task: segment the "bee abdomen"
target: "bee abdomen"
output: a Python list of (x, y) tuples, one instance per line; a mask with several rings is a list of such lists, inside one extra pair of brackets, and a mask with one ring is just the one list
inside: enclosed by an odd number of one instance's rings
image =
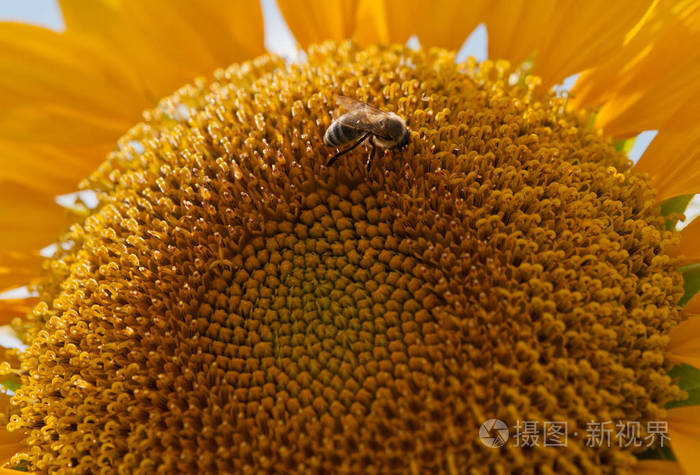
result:
[(338, 122), (333, 122), (326, 131), (324, 135), (324, 144), (328, 146), (333, 146), (338, 147), (346, 144), (354, 140), (364, 134), (366, 132), (354, 128), (348, 127)]

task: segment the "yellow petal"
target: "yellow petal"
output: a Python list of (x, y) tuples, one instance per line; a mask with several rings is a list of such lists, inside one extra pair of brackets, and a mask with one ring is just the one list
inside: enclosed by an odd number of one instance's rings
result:
[(28, 283), (38, 276), (43, 258), (37, 253), (15, 252), (10, 252), (0, 248), (0, 293)]
[(30, 312), (34, 305), (39, 300), (35, 297), (32, 297), (24, 299), (4, 299), (0, 300), (0, 325), (4, 325), (10, 323), (14, 318), (23, 316)]
[[(21, 451), (23, 446), (19, 443), (11, 443), (7, 444), (0, 444), (0, 463), (6, 463), (17, 453)], [(14, 471), (15, 475), (22, 473), (23, 472)], [(4, 432), (10, 433), (5, 430)]]
[(680, 231), (680, 243), (673, 251), (673, 255), (677, 256), (681, 261), (681, 265), (700, 263), (700, 219), (694, 219), (693, 221)]
[(458, 49), (478, 24), (484, 2), (480, 1), (434, 0), (342, 0), (330, 1), (308, 0), (302, 2), (291, 0), (280, 0), (278, 3), (286, 21), (302, 48), (326, 40), (341, 40), (352, 37), (364, 46), (376, 43), (405, 43), (412, 35), (416, 35), (423, 47), (437, 46), (454, 49)]
[(339, 40), (353, 36), (361, 44), (398, 42), (403, 44), (411, 35), (417, 35), (422, 47), (437, 46), (457, 50), (480, 22), (486, 22), (489, 35), (490, 57), (509, 59), (517, 63), (529, 58), (537, 51), (534, 71), (543, 77), (547, 86), (597, 63), (619, 49), (628, 30), (635, 24), (648, 8), (650, 1), (616, 2), (597, 0), (580, 4), (574, 9), (551, 0), (526, 1), (506, 1), (410, 0), (308, 1), (279, 0), (280, 8), (292, 32), (303, 47), (329, 39)]
[[(11, 401), (11, 397), (4, 393), (0, 393), (0, 414), (7, 414)], [(3, 436), (0, 440), (1, 443), (4, 443), (4, 441), (8, 440), (8, 435), (3, 432)], [(18, 434), (18, 432), (11, 432), (15, 434)]]
[(95, 169), (98, 162), (104, 158), (109, 150), (114, 147), (114, 143), (106, 143), (102, 146), (84, 147), (80, 148), (72, 147), (62, 147), (0, 140), (0, 183), (10, 181), (22, 184), (29, 187), (41, 189), (47, 194), (55, 195), (73, 192), (78, 189), (78, 183)]
[(78, 145), (93, 144), (115, 139), (129, 128), (149, 103), (134, 81), (133, 74), (103, 52), (89, 45), (48, 30), (27, 25), (3, 23), (0, 28), (0, 106), (3, 110), (0, 120), (0, 137), (11, 140)]
[(358, 0), (278, 0), (279, 7), (297, 42), (303, 47), (326, 40), (341, 40), (351, 37), (355, 29), (358, 5)]
[(435, 46), (456, 49), (460, 47), (475, 27), (479, 24), (486, 1), (434, 0), (339, 0), (331, 1), (307, 0), (302, 2), (293, 0), (279, 0), (278, 3), (286, 21), (299, 44), (304, 47), (327, 40), (341, 40), (353, 37), (363, 46), (377, 43), (405, 43), (412, 35), (416, 35), (422, 47), (431, 47)]
[(0, 242), (7, 254), (0, 263), (0, 288), (25, 283), (19, 279), (29, 276), (27, 261), (35, 259), (36, 250), (54, 241), (69, 221), (51, 195), (75, 190), (75, 184), (100, 162), (122, 134), (139, 119), (143, 110), (153, 107), (157, 100), (200, 75), (210, 74), (214, 69), (264, 53), (261, 9), (258, 2), (219, 0), (196, 4), (187, 0), (165, 1), (64, 0), (61, 4), (68, 31), (62, 34), (31, 26), (9, 23), (0, 25), (0, 104), (3, 110), (0, 121), (0, 183), (6, 184), (0, 192)]
[(0, 292), (32, 282), (38, 275), (43, 259), (39, 254), (39, 250), (56, 241), (59, 235), (74, 221), (74, 217), (69, 216), (63, 208), (56, 204), (53, 194), (27, 184), (8, 181), (0, 181)]
[(211, 74), (214, 70), (264, 53), (264, 37), (261, 8), (259, 2), (251, 2), (244, 0), (210, 0), (206, 2), (193, 2), (189, 0), (153, 0), (145, 2), (140, 0), (120, 0), (128, 21), (133, 23), (143, 34), (145, 41), (165, 57), (182, 66), (189, 74), (178, 81), (189, 82), (196, 76)]
[(0, 122), (0, 222), (0, 289), (26, 284), (34, 278), (39, 268), (39, 250), (57, 239), (59, 233), (67, 228), (71, 221), (62, 208), (55, 203), (54, 194), (75, 191), (78, 181), (101, 161), (120, 135), (128, 129), (150, 102), (136, 83), (132, 74), (103, 51), (60, 34), (32, 26), (6, 23), (0, 25), (0, 104), (3, 110)]
[(358, 20), (354, 36), (360, 44), (367, 45), (373, 43), (404, 43), (413, 35), (417, 36), (422, 47), (440, 47), (458, 50), (474, 28), (479, 24), (484, 1), (476, 1), (438, 0), (434, 1), (420, 0), (362, 0), (358, 8)]
[(682, 469), (678, 463), (664, 460), (652, 460), (648, 459), (646, 460), (640, 460), (635, 467), (634, 471), (636, 475), (664, 475), (683, 474)]
[(653, 184), (658, 193), (657, 200), (662, 201), (676, 196), (700, 193), (700, 113), (697, 104), (700, 99), (699, 93), (677, 110), (661, 128), (635, 166), (635, 170), (649, 174)]
[(652, 2), (639, 0), (623, 1), (593, 0), (573, 3), (554, 0), (499, 0), (490, 3), (485, 13), (488, 36), (489, 58), (502, 58), (518, 64), (534, 55), (533, 72), (543, 78), (543, 86), (550, 86), (573, 74), (589, 68), (610, 57), (622, 47), (626, 33), (643, 17)]
[(88, 41), (99, 43), (139, 74), (153, 99), (159, 99), (198, 76), (211, 74), (214, 70), (264, 53), (264, 35), (260, 3), (243, 0), (210, 0), (206, 2), (195, 2), (185, 0), (60, 0), (68, 36), (84, 37)]
[(668, 410), (667, 415), (670, 442), (675, 456), (678, 462), (686, 474), (693, 474), (700, 473), (700, 442), (700, 406), (685, 406)]
[(631, 137), (644, 130), (659, 129), (679, 107), (686, 103), (700, 91), (700, 7), (696, 1), (680, 1), (664, 0), (659, 2), (625, 45), (608, 61), (583, 74), (572, 91), (572, 105), (579, 107), (585, 105), (597, 105), (602, 106), (596, 118), (596, 126), (615, 137)]
[(683, 308), (684, 314), (689, 315), (700, 315), (700, 291), (690, 299)]
[(670, 332), (670, 341), (667, 349), (669, 353), (669, 358), (676, 363), (685, 363), (700, 369), (700, 317), (690, 317), (683, 321)]
[[(7, 462), (8, 462), (11, 457), (24, 448), (21, 443), (25, 434), (21, 431), (16, 431), (10, 432), (4, 427), (0, 427), (0, 466)], [(11, 398), (7, 395), (3, 393), (0, 393), (0, 413), (7, 415)]]
[[(19, 368), (20, 364), (19, 357), (19, 350), (13, 348), (9, 348), (0, 346), (0, 362), (8, 362), (12, 368)], [(8, 406), (2, 406), (1, 412), (7, 412), (7, 407), (9, 407), (9, 402), (7, 400)], [(36, 302), (38, 299), (32, 297), (32, 301)], [(4, 302), (1, 299), (0, 302)]]
[[(19, 452), (21, 452), (25, 447), (22, 443), (24, 436), (23, 432), (17, 431), (11, 432), (2, 426), (0, 429), (0, 465), (3, 465), (9, 462), (12, 457)], [(13, 475), (16, 475), (23, 472), (12, 471)], [(1, 475), (4, 472), (0, 472)]]
[(20, 252), (29, 252), (38, 250), (54, 242), (62, 231), (66, 230), (73, 220), (67, 214), (65, 210), (55, 203), (52, 195), (48, 195), (41, 190), (11, 182), (6, 183), (0, 183), (0, 248)]

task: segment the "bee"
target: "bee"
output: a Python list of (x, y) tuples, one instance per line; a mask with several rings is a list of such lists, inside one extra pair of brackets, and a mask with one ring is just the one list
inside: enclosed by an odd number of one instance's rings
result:
[(338, 158), (354, 149), (368, 139), (371, 145), (371, 150), (366, 163), (366, 168), (369, 172), (378, 147), (384, 149), (401, 149), (408, 144), (410, 133), (404, 120), (395, 113), (377, 109), (363, 102), (339, 95), (337, 102), (346, 112), (333, 121), (324, 134), (324, 145), (329, 146), (341, 147), (354, 141), (354, 144), (344, 150), (338, 152), (329, 159), (327, 166), (331, 166)]

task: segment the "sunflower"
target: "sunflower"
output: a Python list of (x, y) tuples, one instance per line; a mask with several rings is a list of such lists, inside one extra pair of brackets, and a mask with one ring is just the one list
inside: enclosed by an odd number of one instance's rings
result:
[[(7, 423), (0, 445), (6, 471), (159, 473), (532, 473), (696, 473), (700, 464), (700, 307), (700, 221), (675, 231), (690, 199), (700, 188), (699, 1), (488, 2), (363, 0), (335, 2), (279, 0), (279, 7), (306, 56), (295, 64), (264, 53), (263, 17), (257, 1), (61, 0), (65, 32), (6, 22), (0, 29), (2, 75), (0, 289), (30, 285), (37, 296), (0, 300), (0, 313), (28, 346), (24, 351), (3, 348), (0, 369), (13, 396), (3, 395), (1, 412)], [(330, 167), (322, 135), (334, 120), (339, 94), (402, 116), (411, 132), (408, 147), (380, 152), (369, 170), (365, 168), (366, 151), (359, 147)], [(481, 22), (487, 26), (491, 61), (456, 61), (455, 51)], [(624, 154), (632, 139), (644, 129), (659, 132), (636, 165)], [(98, 204), (58, 205), (54, 197), (76, 191), (79, 185), (96, 193)], [(512, 440), (493, 448), (493, 418), (509, 426)], [(563, 444), (545, 445), (546, 423), (567, 429)], [(607, 443), (591, 442), (591, 427), (610, 422)], [(568, 95), (552, 88), (573, 74), (581, 74)], [(44, 259), (38, 251), (54, 242), (55, 254)], [(421, 49), (402, 46), (415, 34)]]

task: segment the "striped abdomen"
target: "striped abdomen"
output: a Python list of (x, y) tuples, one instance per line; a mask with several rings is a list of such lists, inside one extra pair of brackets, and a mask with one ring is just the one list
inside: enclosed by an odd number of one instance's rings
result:
[(339, 147), (351, 142), (365, 134), (366, 131), (361, 130), (347, 126), (335, 120), (327, 129), (324, 136), (324, 144), (327, 146), (332, 146)]

